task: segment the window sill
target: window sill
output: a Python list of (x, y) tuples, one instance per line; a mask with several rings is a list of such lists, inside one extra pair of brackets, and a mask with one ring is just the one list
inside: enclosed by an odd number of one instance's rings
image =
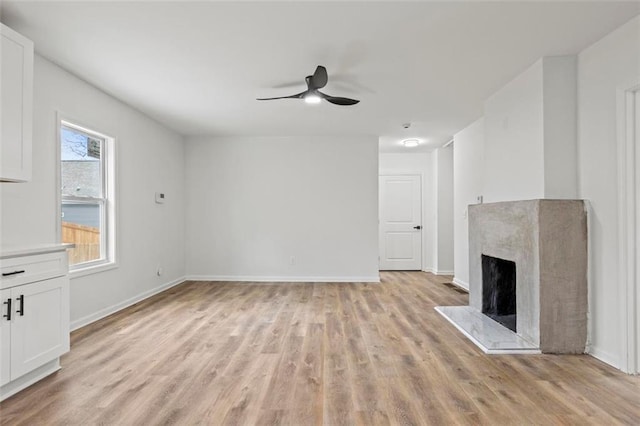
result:
[(72, 279), (79, 278), (85, 276), (103, 272), (114, 269), (118, 268), (118, 264), (115, 262), (108, 262), (110, 263), (105, 263), (69, 271), (69, 278)]

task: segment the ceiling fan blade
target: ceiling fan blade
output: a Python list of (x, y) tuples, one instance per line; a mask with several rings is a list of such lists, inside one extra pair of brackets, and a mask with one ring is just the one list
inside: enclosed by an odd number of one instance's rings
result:
[(308, 84), (310, 87), (310, 89), (318, 89), (322, 88), (326, 85), (328, 81), (328, 77), (326, 69), (324, 66), (318, 65)]
[(357, 104), (361, 101), (357, 100), (348, 98), (340, 97), (328, 97), (324, 99), (333, 104), (345, 106), (348, 106)]
[(333, 104), (345, 106), (354, 105), (360, 102), (361, 101), (353, 99), (342, 97), (336, 97), (325, 94), (321, 92), (317, 91), (320, 97), (321, 97), (329, 102)]
[(305, 91), (300, 93), (288, 96), (275, 97), (267, 98), (256, 98), (256, 100), (268, 100), (287, 99), (302, 99), (307, 92), (308, 91)]

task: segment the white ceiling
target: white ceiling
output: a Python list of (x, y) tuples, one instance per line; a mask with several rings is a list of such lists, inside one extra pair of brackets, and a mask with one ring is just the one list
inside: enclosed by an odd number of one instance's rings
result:
[[(183, 134), (291, 136), (300, 135), (378, 135), (382, 152), (408, 152), (397, 144), (402, 138), (417, 137), (426, 142), (413, 151), (427, 150), (447, 142), (453, 134), (482, 115), (483, 100), (542, 56), (575, 54), (639, 13), (640, 2), (591, 2), (341, 2), (236, 2), (96, 2), (31, 2), (3, 0), (1, 20), (35, 41), (37, 51), (75, 74)], [(307, 105), (299, 100), (259, 102), (254, 98), (294, 94), (305, 89), (304, 79), (320, 63), (329, 71), (328, 94), (361, 99), (357, 106)], [(406, 121), (413, 124), (407, 131), (401, 127)]]

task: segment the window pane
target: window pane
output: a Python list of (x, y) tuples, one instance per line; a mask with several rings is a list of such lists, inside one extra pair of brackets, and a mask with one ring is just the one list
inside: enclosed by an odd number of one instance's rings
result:
[(101, 232), (101, 204), (75, 203), (62, 203), (62, 243), (75, 243), (75, 248), (69, 251), (69, 261), (70, 265), (101, 259), (101, 240), (100, 236)]
[(62, 126), (61, 131), (61, 164), (62, 196), (93, 197), (98, 198), (102, 196), (102, 191), (101, 164), (100, 160), (103, 143), (101, 139), (94, 138), (76, 130)]

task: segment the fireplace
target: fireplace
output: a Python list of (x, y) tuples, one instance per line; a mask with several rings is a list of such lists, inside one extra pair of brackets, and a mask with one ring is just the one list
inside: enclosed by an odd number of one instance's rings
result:
[(515, 264), (515, 296), (517, 311), (517, 335), (539, 347), (543, 353), (582, 353), (585, 349), (587, 325), (587, 229), (584, 202), (577, 200), (528, 200), (475, 205), (469, 207), (470, 269), (470, 305), (479, 311), (483, 311), (483, 255), (512, 260)]
[(482, 254), (482, 313), (486, 315), (516, 333), (516, 320), (517, 316), (516, 307), (516, 266), (515, 262)]
[(469, 247), (469, 306), (436, 307), (439, 312), (486, 352), (493, 353), (584, 353), (587, 331), (587, 220), (584, 201), (579, 200), (551, 200), (544, 199), (503, 202), (468, 206)]

